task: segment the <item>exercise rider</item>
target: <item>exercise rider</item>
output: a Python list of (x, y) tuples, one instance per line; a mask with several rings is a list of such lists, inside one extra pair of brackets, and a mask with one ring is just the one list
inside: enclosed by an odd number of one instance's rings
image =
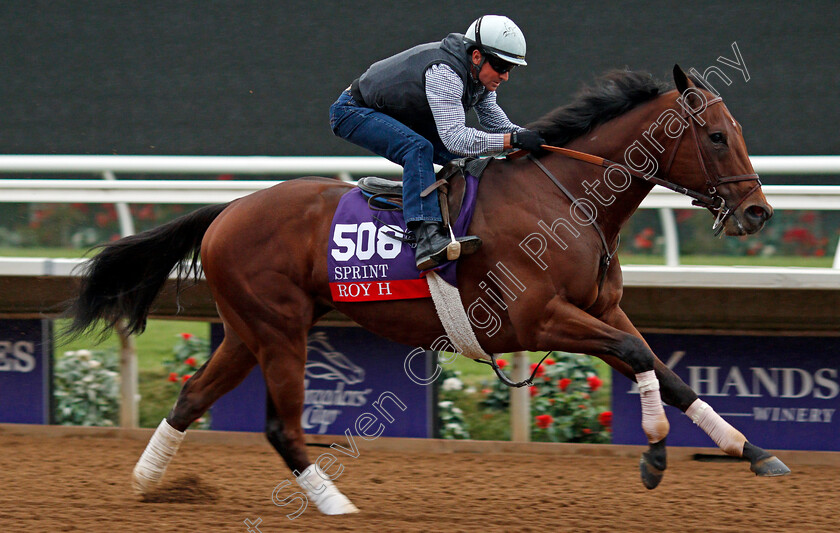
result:
[[(494, 153), (513, 147), (538, 152), (544, 141), (538, 133), (513, 124), (497, 103), (496, 90), (502, 82), (509, 79), (510, 72), (516, 65), (525, 65), (526, 45), (523, 32), (505, 16), (485, 15), (473, 22), (465, 34), (452, 33), (439, 42), (419, 45), (373, 64), (342, 93), (330, 109), (330, 123), (335, 134), (403, 166), (403, 209), (407, 225), (417, 238), (415, 253), (417, 269), (424, 270), (435, 267), (445, 260), (450, 233), (443, 223), (437, 193), (421, 197), (421, 192), (435, 182), (433, 163), (442, 165), (460, 156), (476, 156)], [(462, 256), (475, 252), (482, 243), (476, 235), (459, 238)], [(486, 131), (466, 127), (465, 113), (474, 108), (480, 124)]]

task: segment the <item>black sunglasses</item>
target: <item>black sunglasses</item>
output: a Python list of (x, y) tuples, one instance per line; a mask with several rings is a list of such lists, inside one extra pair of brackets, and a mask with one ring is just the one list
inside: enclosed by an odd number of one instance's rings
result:
[(487, 61), (490, 65), (496, 72), (500, 74), (504, 74), (512, 70), (517, 65), (503, 60), (497, 57), (488, 54), (484, 57), (486, 57)]

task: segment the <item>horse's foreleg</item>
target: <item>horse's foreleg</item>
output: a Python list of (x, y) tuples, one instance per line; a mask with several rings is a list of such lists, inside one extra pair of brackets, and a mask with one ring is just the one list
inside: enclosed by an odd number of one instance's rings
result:
[[(744, 435), (721, 417), (705, 402), (675, 373), (654, 355), (655, 372), (661, 386), (662, 400), (669, 405), (675, 406), (691, 418), (694, 423), (704, 430), (720, 449), (729, 455), (747, 458), (751, 463), (751, 470), (759, 476), (775, 476), (789, 474), (790, 470), (781, 461), (764, 450), (749, 443)], [(647, 344), (638, 331), (619, 307), (603, 319), (608, 323), (619, 329), (637, 337)], [(625, 363), (611, 356), (600, 356), (614, 368), (631, 379), (635, 379), (633, 372)]]
[(655, 488), (661, 480), (666, 466), (665, 439), (669, 430), (669, 424), (662, 405), (659, 380), (656, 374), (654, 365), (655, 357), (645, 342), (638, 337), (615, 328), (559, 298), (555, 298), (546, 310), (548, 317), (538, 324), (539, 329), (536, 334), (539, 349), (554, 349), (587, 354), (607, 354), (622, 362), (639, 385), (642, 415), (642, 426), (651, 448), (643, 455), (640, 466), (642, 479), (647, 489)]
[(185, 384), (180, 393), (175, 405), (166, 418), (162, 420), (137, 463), (132, 474), (132, 484), (134, 492), (139, 495), (144, 495), (159, 484), (169, 463), (174, 456), (185, 436), (187, 427), (206, 412), (217, 399), (240, 383), (250, 372), (256, 363), (255, 357), (232, 333), (226, 332), (226, 338), (213, 355)]
[(314, 503), (322, 513), (330, 515), (357, 513), (358, 509), (332, 482), (337, 476), (335, 472), (331, 475), (309, 461), (301, 422), (304, 400), (305, 345), (303, 343), (293, 355), (287, 352), (273, 355), (263, 359), (263, 370), (269, 393), (267, 411), (266, 436), (272, 445), (282, 457), (297, 479), (297, 483), (305, 490), (308, 500)]

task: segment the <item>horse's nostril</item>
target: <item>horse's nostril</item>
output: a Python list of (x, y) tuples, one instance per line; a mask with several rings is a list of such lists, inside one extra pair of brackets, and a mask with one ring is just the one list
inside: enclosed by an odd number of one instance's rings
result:
[(764, 208), (758, 205), (754, 205), (749, 207), (746, 211), (747, 216), (761, 222), (765, 221), (770, 218), (769, 212)]

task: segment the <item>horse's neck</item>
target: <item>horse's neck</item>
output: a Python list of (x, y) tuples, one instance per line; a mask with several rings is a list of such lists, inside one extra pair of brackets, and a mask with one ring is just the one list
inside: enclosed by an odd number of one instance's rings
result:
[[(580, 174), (572, 174), (575, 182), (582, 183), (586, 181), (590, 184), (586, 198), (595, 204), (598, 210), (597, 222), (602, 228), (608, 241), (612, 242), (628, 220), (634, 213), (653, 187), (652, 183), (640, 178), (631, 177), (629, 186), (623, 189), (625, 176), (616, 171), (607, 176), (607, 169), (594, 165), (587, 165)], [(645, 130), (659, 112), (649, 105), (643, 105), (615, 119), (599, 126), (589, 133), (569, 143), (567, 147), (571, 149), (602, 157), (611, 161), (625, 165), (625, 151), (636, 142), (643, 143)], [(661, 169), (663, 156), (645, 144), (644, 146), (658, 162)], [(588, 176), (582, 179), (578, 176)]]

